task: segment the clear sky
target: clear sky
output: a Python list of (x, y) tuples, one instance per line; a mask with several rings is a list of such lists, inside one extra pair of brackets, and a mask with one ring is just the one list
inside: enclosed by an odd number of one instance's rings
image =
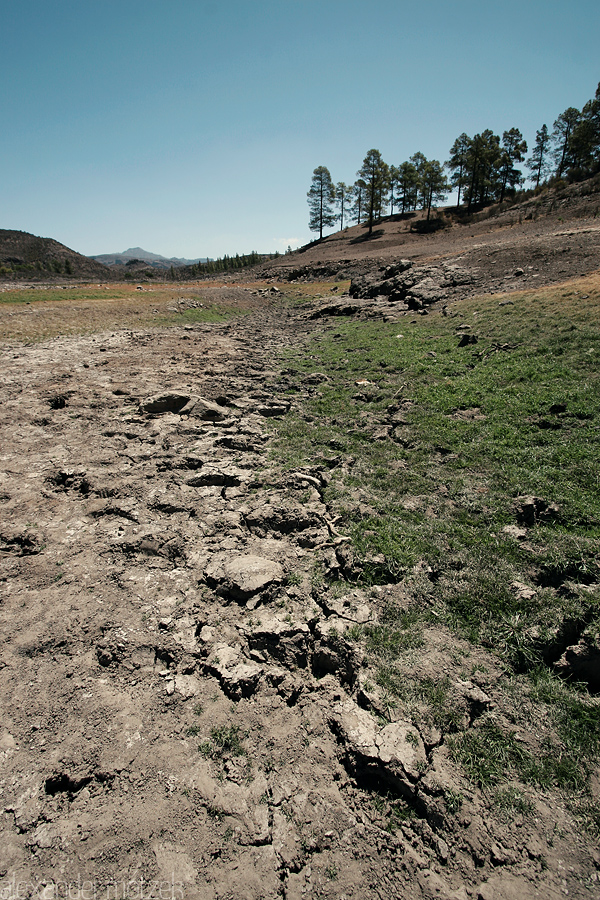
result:
[(551, 123), (567, 106), (580, 107), (593, 96), (600, 77), (600, 2), (593, 0), (239, 0), (0, 0), (2, 29), (0, 115), (0, 226), (52, 237), (86, 255), (113, 252), (136, 246), (168, 256), (215, 257), (225, 253), (285, 250), (310, 240), (306, 195), (315, 166), (327, 165), (334, 180), (352, 183), (368, 149), (379, 148), (386, 162), (397, 165), (418, 150), (443, 162), (458, 134), (519, 127), (531, 147), (537, 127)]

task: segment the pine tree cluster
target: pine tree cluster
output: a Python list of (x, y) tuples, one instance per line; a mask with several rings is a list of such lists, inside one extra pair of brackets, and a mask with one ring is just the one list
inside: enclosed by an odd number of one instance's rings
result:
[[(200, 277), (205, 275), (236, 270), (261, 263), (271, 256), (262, 254), (253, 251), (249, 254), (230, 256), (226, 254), (222, 257), (202, 263), (198, 263), (184, 268), (187, 277)], [(177, 279), (177, 272), (172, 266), (171, 271), (171, 277)]]
[(600, 83), (594, 97), (579, 110), (571, 106), (558, 116), (550, 133), (545, 123), (536, 133), (535, 145), (529, 158), (525, 159), (528, 148), (519, 128), (503, 131), (502, 138), (489, 129), (471, 137), (464, 132), (453, 142), (448, 161), (429, 160), (419, 151), (398, 166), (385, 164), (378, 150), (372, 149), (367, 153), (352, 185), (341, 182), (334, 184), (327, 166), (315, 168), (307, 196), (310, 210), (309, 228), (323, 238), (323, 229), (338, 224), (341, 231), (346, 223), (367, 224), (371, 234), (374, 224), (389, 210), (389, 214), (410, 212), (420, 208), (427, 211), (427, 220), (435, 203), (442, 202), (451, 188), (458, 192), (457, 208), (463, 203), (467, 211), (514, 196), (527, 179), (517, 165), (524, 162), (530, 173), (529, 179), (536, 188), (545, 182), (565, 179), (570, 182), (582, 180), (600, 172)]

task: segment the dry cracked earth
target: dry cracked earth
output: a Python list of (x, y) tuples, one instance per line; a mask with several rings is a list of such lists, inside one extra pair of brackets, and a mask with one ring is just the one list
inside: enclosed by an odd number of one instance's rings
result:
[[(386, 709), (349, 629), (378, 619), (387, 600), (398, 600), (402, 585), (324, 593), (313, 577), (316, 562), (335, 565), (347, 542), (322, 496), (335, 460), (283, 473), (269, 452), (272, 430), (291, 406), (278, 392), (276, 354), (326, 323), (272, 304), (237, 322), (59, 338), (32, 346), (5, 346), (2, 359), (1, 572), (0, 879), (2, 898), (197, 898), (203, 900), (422, 898), (517, 900), (600, 897), (600, 855), (563, 806), (553, 808), (537, 797), (535, 815), (504, 818), (458, 771), (440, 729), (414, 727)], [(497, 661), (481, 650), (471, 679), (461, 674), (462, 642), (441, 629), (429, 628), (426, 651), (412, 658), (413, 670), (450, 678), (454, 706), (465, 728), (502, 701), (496, 690)], [(413, 811), (400, 815), (400, 800)]]

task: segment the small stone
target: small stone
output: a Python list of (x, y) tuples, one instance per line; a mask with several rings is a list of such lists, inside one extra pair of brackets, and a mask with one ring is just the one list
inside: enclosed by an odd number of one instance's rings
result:
[(494, 866), (502, 866), (515, 862), (515, 855), (497, 842), (492, 844), (490, 851), (490, 855), (491, 861)]
[(502, 528), (502, 533), (506, 534), (516, 540), (522, 540), (527, 537), (527, 529), (516, 525), (507, 525)]
[(438, 838), (436, 842), (436, 848), (438, 857), (440, 861), (444, 864), (448, 861), (449, 852), (449, 848), (447, 843), (442, 838)]
[(511, 588), (519, 600), (532, 600), (536, 595), (535, 589), (529, 587), (523, 583), (518, 581), (511, 582)]

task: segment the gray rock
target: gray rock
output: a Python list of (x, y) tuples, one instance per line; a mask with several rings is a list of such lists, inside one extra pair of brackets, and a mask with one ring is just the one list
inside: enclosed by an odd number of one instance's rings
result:
[(457, 286), (470, 284), (475, 280), (472, 272), (456, 265), (443, 264), (435, 266), (412, 266), (406, 261), (400, 261), (399, 265), (386, 268), (382, 274), (368, 274), (353, 279), (349, 291), (350, 297), (361, 300), (370, 299), (377, 309), (389, 303), (395, 304), (406, 303), (408, 308), (420, 309), (439, 300), (446, 299), (453, 294)]
[(267, 503), (255, 508), (244, 516), (245, 525), (252, 531), (274, 531), (285, 534), (289, 534), (319, 527), (322, 523), (322, 517), (317, 513), (309, 508), (298, 506), (286, 507)]
[(256, 412), (263, 417), (274, 417), (284, 415), (290, 410), (290, 403), (283, 401), (270, 401), (257, 407)]
[(203, 467), (202, 472), (188, 479), (186, 484), (192, 487), (205, 487), (209, 486), (236, 487), (240, 485), (242, 480), (248, 475), (244, 471), (232, 466), (221, 468), (207, 465)]
[(381, 729), (369, 713), (361, 709), (351, 699), (335, 704), (328, 722), (345, 750), (345, 761), (352, 774), (360, 780), (376, 779), (406, 797), (414, 797), (416, 793), (416, 783), (427, 766), (425, 749), (419, 733), (409, 722), (393, 722)]
[(284, 571), (280, 564), (271, 560), (256, 556), (223, 554), (218, 553), (204, 571), (209, 584), (214, 584), (221, 595), (229, 595), (239, 601), (246, 601), (254, 595), (275, 584), (280, 584), (284, 576)]
[(261, 666), (244, 659), (239, 648), (233, 647), (223, 643), (216, 643), (204, 665), (204, 669), (218, 678), (223, 690), (230, 699), (236, 700), (251, 696), (257, 689), (263, 670)]
[(328, 615), (334, 615), (353, 623), (364, 624), (368, 622), (376, 621), (377, 616), (366, 601), (364, 595), (357, 593), (355, 594), (348, 594), (341, 597), (328, 597), (324, 599), (325, 609)]
[(305, 623), (283, 621), (275, 616), (260, 620), (261, 624), (247, 630), (248, 644), (252, 651), (256, 651), (264, 657), (274, 659), (284, 665), (304, 668), (308, 667), (310, 631)]
[(161, 414), (167, 412), (172, 412), (179, 413), (190, 402), (190, 396), (178, 393), (166, 393), (146, 399), (140, 403), (140, 411), (151, 414)]
[(314, 372), (306, 376), (302, 379), (302, 383), (306, 385), (317, 385), (330, 380), (330, 376), (324, 373), (320, 372)]
[(183, 411), (193, 417), (205, 421), (222, 421), (232, 417), (232, 410), (216, 403), (203, 398), (194, 398), (190, 403)]

